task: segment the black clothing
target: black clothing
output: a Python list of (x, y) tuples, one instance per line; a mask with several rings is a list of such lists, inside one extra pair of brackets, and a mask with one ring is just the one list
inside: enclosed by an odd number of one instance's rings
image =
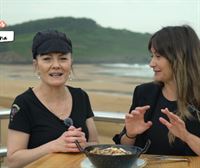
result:
[[(45, 107), (35, 95), (31, 88), (15, 98), (10, 115), (9, 129), (11, 129), (24, 132), (30, 135), (28, 146), (29, 149), (37, 147), (48, 142), (56, 139), (62, 135), (62, 133), (68, 129), (63, 122), (63, 121), (56, 116)], [(86, 119), (94, 116), (92, 109), (90, 104), (88, 95), (83, 90), (79, 88), (75, 88), (67, 86), (72, 96), (72, 109), (71, 113), (69, 117), (73, 120), (73, 124), (76, 128), (81, 127), (86, 136), (87, 141), (88, 139), (88, 130), (86, 124)]]
[[(152, 121), (153, 125), (146, 131), (140, 135), (137, 135), (136, 141), (134, 145), (144, 148), (147, 139), (151, 139), (151, 145), (147, 153), (152, 154), (176, 155), (196, 155), (189, 147), (189, 146), (178, 138), (171, 144), (169, 144), (168, 137), (168, 128), (161, 123), (160, 124), (159, 117), (163, 117), (167, 120), (169, 120), (167, 116), (161, 112), (161, 109), (166, 107), (172, 112), (176, 113), (177, 105), (176, 101), (170, 101), (165, 98), (162, 93), (162, 86), (156, 83), (148, 83), (137, 86), (135, 89), (133, 97), (132, 105), (129, 112), (139, 106), (150, 105), (150, 109), (145, 113), (144, 120), (147, 121)], [(200, 123), (197, 119), (196, 114), (192, 114), (194, 117), (185, 121), (186, 127), (189, 132), (199, 137), (200, 137)], [(120, 144), (120, 140), (122, 136), (126, 133), (125, 127), (121, 133), (114, 136), (113, 139), (116, 144)]]

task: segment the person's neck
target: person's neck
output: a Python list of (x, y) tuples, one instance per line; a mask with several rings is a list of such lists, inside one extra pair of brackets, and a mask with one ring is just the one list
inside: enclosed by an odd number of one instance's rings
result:
[(176, 86), (176, 85), (174, 81), (172, 81), (164, 83), (164, 88), (163, 86), (162, 92), (164, 96), (165, 97), (169, 100), (172, 101), (176, 101), (177, 100), (177, 96), (176, 91), (177, 93)]
[(55, 87), (51, 87), (47, 85), (41, 84), (40, 85), (34, 88), (34, 91), (39, 95), (45, 99), (47, 99), (49, 101), (59, 100), (63, 100), (67, 95), (68, 92), (67, 87), (63, 86)]

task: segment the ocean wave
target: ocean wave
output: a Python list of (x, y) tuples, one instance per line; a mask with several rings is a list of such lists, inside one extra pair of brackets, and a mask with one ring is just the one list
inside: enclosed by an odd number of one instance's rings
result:
[(109, 75), (122, 76), (138, 77), (142, 77), (151, 78), (153, 77), (153, 72), (151, 68), (150, 68), (148, 64), (130, 64), (119, 63), (115, 64), (101, 64), (101, 66), (105, 67), (102, 71), (101, 69), (101, 73)]

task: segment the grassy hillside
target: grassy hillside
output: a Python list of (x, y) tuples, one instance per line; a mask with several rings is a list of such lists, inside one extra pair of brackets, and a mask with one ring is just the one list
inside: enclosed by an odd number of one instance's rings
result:
[(3, 30), (11, 30), (15, 31), (15, 41), (8, 43), (1, 43), (0, 48), (0, 63), (28, 63), (32, 61), (31, 51), (32, 39), (35, 33), (38, 31), (46, 29), (56, 29), (64, 32), (71, 38), (73, 45), (73, 55), (75, 62), (84, 63), (95, 63), (100, 62), (119, 63), (142, 63), (147, 62), (148, 58), (147, 44), (151, 34), (145, 34), (132, 32), (127, 30), (122, 30), (110, 28), (106, 28), (99, 25), (94, 21), (90, 19), (84, 18), (61, 17), (59, 18), (45, 19), (33, 21), (28, 22), (7, 27), (7, 28)]

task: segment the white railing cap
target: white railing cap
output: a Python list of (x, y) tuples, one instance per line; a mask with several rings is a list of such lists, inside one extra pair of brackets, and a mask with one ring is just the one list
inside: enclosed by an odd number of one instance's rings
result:
[[(113, 122), (122, 122), (124, 121), (125, 113), (121, 112), (116, 112), (100, 111), (94, 111), (94, 115), (95, 115), (94, 119), (97, 121)], [(10, 110), (8, 109), (1, 109), (0, 112), (0, 119), (7, 119), (9, 118)]]
[(5, 157), (7, 154), (7, 148), (5, 147), (1, 147), (0, 150), (0, 157)]

